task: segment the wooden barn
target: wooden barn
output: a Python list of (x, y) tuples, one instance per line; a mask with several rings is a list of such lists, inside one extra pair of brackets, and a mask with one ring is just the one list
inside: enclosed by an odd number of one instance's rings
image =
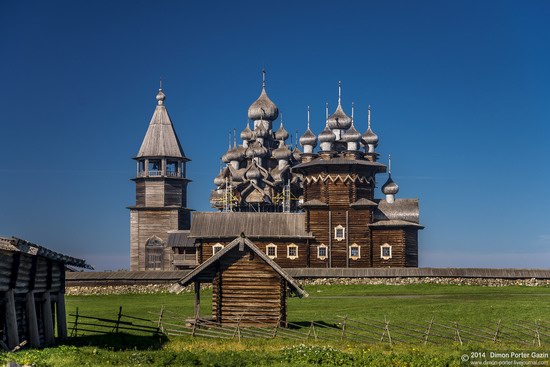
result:
[(307, 292), (300, 288), (299, 284), (250, 240), (242, 234), (221, 250), (204, 262), (185, 277), (178, 282), (183, 286), (195, 283), (195, 319), (199, 319), (200, 301), (199, 291), (201, 283), (212, 283), (213, 287), (212, 306), (212, 319), (222, 325), (240, 324), (240, 326), (287, 325), (287, 298), (289, 293), (293, 292), (299, 297), (308, 297)]
[(60, 339), (64, 339), (67, 335), (64, 294), (65, 286), (65, 265), (83, 268), (94, 269), (83, 260), (64, 255), (14, 237), (10, 238), (0, 238), (0, 296), (2, 300), (0, 307), (1, 320), (0, 325), (2, 333), (1, 338), (5, 348), (13, 349), (25, 341), (32, 347), (49, 346), (55, 344), (55, 334)]

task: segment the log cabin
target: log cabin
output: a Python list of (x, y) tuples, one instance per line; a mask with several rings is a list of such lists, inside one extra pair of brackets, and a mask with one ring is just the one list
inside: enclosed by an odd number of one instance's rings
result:
[(195, 295), (195, 306), (194, 319), (200, 319), (200, 283), (211, 283), (213, 288), (212, 295), (212, 315), (211, 320), (222, 326), (237, 325), (244, 327), (287, 326), (287, 297), (291, 292), (300, 297), (307, 297), (308, 295), (291, 276), (290, 276), (251, 241), (243, 233), (234, 239), (221, 250), (209, 258), (178, 282), (182, 287), (194, 283)]
[(2, 300), (0, 313), (2, 317), (0, 323), (2, 332), (1, 339), (5, 346), (11, 350), (19, 345), (22, 341), (27, 341), (30, 347), (39, 347), (50, 346), (55, 343), (55, 334), (61, 340), (65, 339), (67, 335), (64, 294), (65, 290), (65, 269), (67, 265), (87, 269), (94, 269), (83, 260), (75, 258), (52, 251), (40, 246), (18, 238), (0, 238), (0, 293)]

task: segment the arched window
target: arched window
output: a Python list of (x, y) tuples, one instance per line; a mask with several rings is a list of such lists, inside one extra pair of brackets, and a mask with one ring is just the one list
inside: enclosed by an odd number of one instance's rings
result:
[(392, 246), (387, 243), (385, 243), (385, 244), (381, 246), (381, 258), (385, 260), (391, 259), (392, 257)]
[(164, 241), (160, 238), (156, 236), (153, 236), (147, 240), (145, 247), (145, 270), (163, 270), (163, 261), (164, 245)]
[(298, 258), (298, 246), (295, 244), (291, 244), (287, 246), (287, 257), (292, 260)]
[(323, 260), (325, 260), (328, 256), (328, 247), (324, 244), (322, 244), (317, 247), (317, 255), (318, 259)]
[(266, 253), (268, 257), (272, 259), (277, 258), (277, 247), (275, 244), (271, 243), (270, 244), (266, 246)]
[(222, 250), (225, 247), (220, 243), (216, 243), (213, 247), (213, 255), (214, 255), (218, 252)]
[(352, 260), (356, 260), (360, 259), (361, 255), (361, 247), (355, 243), (349, 247), (349, 256)]

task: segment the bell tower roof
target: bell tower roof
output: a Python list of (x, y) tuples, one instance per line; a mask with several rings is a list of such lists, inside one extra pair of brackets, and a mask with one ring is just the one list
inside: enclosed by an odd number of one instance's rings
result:
[(185, 156), (169, 115), (164, 103), (166, 96), (163, 91), (161, 84), (156, 97), (157, 104), (143, 141), (136, 158), (149, 157), (162, 157), (179, 158), (187, 160)]

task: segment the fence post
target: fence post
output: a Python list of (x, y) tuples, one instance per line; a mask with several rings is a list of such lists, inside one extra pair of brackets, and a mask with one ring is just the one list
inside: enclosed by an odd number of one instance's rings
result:
[(115, 326), (113, 330), (116, 333), (118, 333), (119, 329), (119, 325), (121, 320), (122, 314), (122, 306), (119, 306), (119, 310), (117, 320)]
[(162, 323), (163, 316), (164, 312), (164, 305), (162, 305), (159, 315), (158, 324), (157, 322), (157, 327), (160, 332), (164, 333), (164, 329)]
[(346, 328), (347, 320), (348, 316), (346, 315), (344, 318), (343, 324), (342, 326), (342, 330), (341, 339), (345, 338), (346, 336), (345, 331), (346, 333)]
[(272, 335), (272, 338), (275, 338), (277, 336), (277, 332), (280, 325), (281, 319), (281, 314), (278, 318), (278, 320), (275, 327), (274, 328)]
[(71, 331), (71, 337), (76, 337), (77, 335), (78, 322), (79, 316), (79, 309), (80, 308), (76, 307), (75, 321), (74, 322), (73, 327)]
[(427, 345), (429, 336), (431, 329), (431, 328), (433, 324), (434, 317), (432, 317), (429, 323), (429, 325), (425, 333), (425, 336), (424, 345)]
[(385, 314), (384, 317), (385, 326), (381, 341), (383, 341), (383, 340), (385, 333), (387, 333), (390, 346), (392, 346), (392, 341), (390, 332), (389, 327), (389, 319), (388, 321)]
[(240, 324), (241, 320), (244, 315), (244, 311), (240, 316), (238, 320), (236, 328), (232, 338), (235, 338), (233, 337), (238, 336), (239, 343), (241, 341), (241, 337)]
[(538, 343), (539, 348), (541, 345), (540, 335), (539, 331), (540, 327), (540, 323), (536, 321), (535, 322), (536, 327), (535, 332), (535, 336)]
[(498, 338), (500, 330), (501, 321), (499, 318), (499, 322), (498, 320), (496, 331), (494, 336), (493, 341), (495, 344), (498, 340)]
[(457, 338), (461, 346), (462, 344), (463, 346), (463, 343), (461, 339), (460, 333), (459, 331), (458, 322), (453, 323), (455, 324), (455, 335), (456, 337), (455, 341)]

